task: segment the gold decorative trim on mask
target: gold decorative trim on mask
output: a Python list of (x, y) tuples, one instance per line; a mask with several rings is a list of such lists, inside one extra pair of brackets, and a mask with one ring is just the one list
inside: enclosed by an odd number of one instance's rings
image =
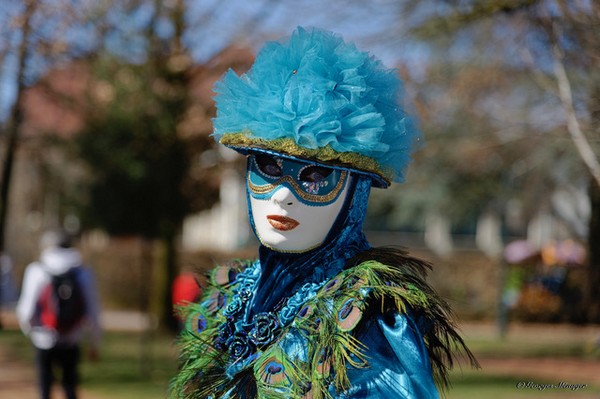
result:
[(323, 203), (329, 202), (336, 198), (344, 186), (348, 173), (347, 171), (341, 171), (340, 178), (335, 188), (330, 193), (323, 195), (318, 195), (306, 193), (296, 182), (293, 178), (288, 175), (283, 176), (273, 183), (264, 185), (255, 185), (251, 182), (250, 175), (251, 172), (249, 170), (247, 180), (249, 189), (254, 193), (259, 194), (264, 194), (270, 192), (283, 183), (287, 183), (292, 186), (295, 192), (303, 199), (308, 202)]
[(395, 175), (392, 171), (382, 169), (376, 160), (370, 157), (354, 152), (338, 152), (329, 146), (321, 147), (314, 149), (306, 148), (299, 145), (291, 138), (280, 138), (272, 140), (265, 140), (260, 138), (252, 137), (250, 132), (226, 133), (220, 138), (220, 143), (226, 146), (251, 149), (258, 148), (278, 152), (292, 156), (311, 160), (315, 160), (326, 165), (329, 164), (336, 166), (346, 167), (379, 175), (389, 185), (392, 181)]

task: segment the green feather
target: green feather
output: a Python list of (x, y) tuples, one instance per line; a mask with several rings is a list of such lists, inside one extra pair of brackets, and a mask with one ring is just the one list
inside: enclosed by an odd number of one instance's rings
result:
[[(446, 387), (448, 383), (447, 375), (457, 354), (465, 356), (476, 368), (478, 364), (458, 333), (449, 306), (424, 280), (430, 265), (399, 250), (380, 248), (369, 250), (350, 260), (346, 269), (335, 278), (335, 284), (327, 284), (304, 306), (310, 306), (304, 317), (298, 317), (284, 329), (278, 341), (267, 348), (243, 370), (231, 378), (227, 373), (229, 359), (227, 353), (218, 351), (211, 346), (219, 325), (226, 319), (213, 307), (211, 311), (193, 304), (182, 310), (186, 318), (192, 320), (189, 331), (184, 331), (179, 338), (180, 354), (180, 371), (171, 384), (170, 397), (181, 399), (218, 398), (225, 394), (234, 399), (256, 397), (261, 399), (300, 398), (309, 395), (314, 399), (331, 399), (330, 388), (342, 392), (351, 386), (347, 373), (347, 367), (361, 368), (368, 367), (367, 349), (352, 333), (362, 319), (376, 312), (383, 314), (393, 311), (405, 314), (409, 308), (413, 314), (424, 317), (433, 327), (424, 333), (424, 342), (429, 354), (435, 378), (439, 385)], [(299, 333), (308, 344), (306, 361), (289, 357), (281, 345), (290, 329)], [(206, 298), (217, 293), (229, 297), (234, 286), (224, 278), (225, 270), (221, 269), (219, 278), (208, 280), (218, 284), (206, 291)], [(199, 333), (193, 331), (193, 322), (201, 315), (207, 318), (206, 329)], [(340, 324), (340, 312), (345, 303), (357, 307), (342, 315), (353, 317), (344, 320), (346, 324)], [(269, 371), (269, 364), (282, 367), (282, 373), (277, 373), (277, 367)], [(312, 384), (309, 392), (302, 388), (308, 381)], [(251, 262), (238, 262), (239, 270)]]

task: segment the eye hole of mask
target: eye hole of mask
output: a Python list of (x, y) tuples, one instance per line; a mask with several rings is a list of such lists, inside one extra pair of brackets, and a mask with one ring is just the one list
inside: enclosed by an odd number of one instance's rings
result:
[(277, 162), (273, 157), (266, 155), (260, 154), (255, 156), (256, 163), (260, 171), (269, 176), (274, 178), (282, 176), (282, 170), (280, 166)]
[(319, 166), (309, 166), (302, 169), (299, 176), (300, 181), (317, 183), (324, 180), (332, 173), (333, 169)]

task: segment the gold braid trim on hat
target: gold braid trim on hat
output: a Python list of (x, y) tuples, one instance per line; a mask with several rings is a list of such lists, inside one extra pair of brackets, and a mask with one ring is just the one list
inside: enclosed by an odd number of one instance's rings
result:
[(267, 140), (255, 137), (251, 137), (249, 133), (239, 132), (237, 133), (227, 133), (222, 136), (220, 143), (226, 146), (238, 148), (258, 148), (278, 152), (295, 157), (316, 160), (325, 164), (331, 164), (376, 174), (383, 178), (389, 185), (393, 179), (393, 174), (385, 172), (373, 158), (354, 152), (339, 152), (335, 150), (328, 145), (314, 149), (306, 148), (299, 145), (291, 138), (280, 138), (272, 140)]

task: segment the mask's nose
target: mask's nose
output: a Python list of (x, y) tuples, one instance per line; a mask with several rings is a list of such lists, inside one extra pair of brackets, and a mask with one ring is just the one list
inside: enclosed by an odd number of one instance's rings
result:
[(278, 188), (272, 196), (271, 199), (273, 202), (283, 208), (287, 208), (292, 206), (296, 203), (296, 198), (290, 189), (285, 186), (281, 186), (283, 187)]

